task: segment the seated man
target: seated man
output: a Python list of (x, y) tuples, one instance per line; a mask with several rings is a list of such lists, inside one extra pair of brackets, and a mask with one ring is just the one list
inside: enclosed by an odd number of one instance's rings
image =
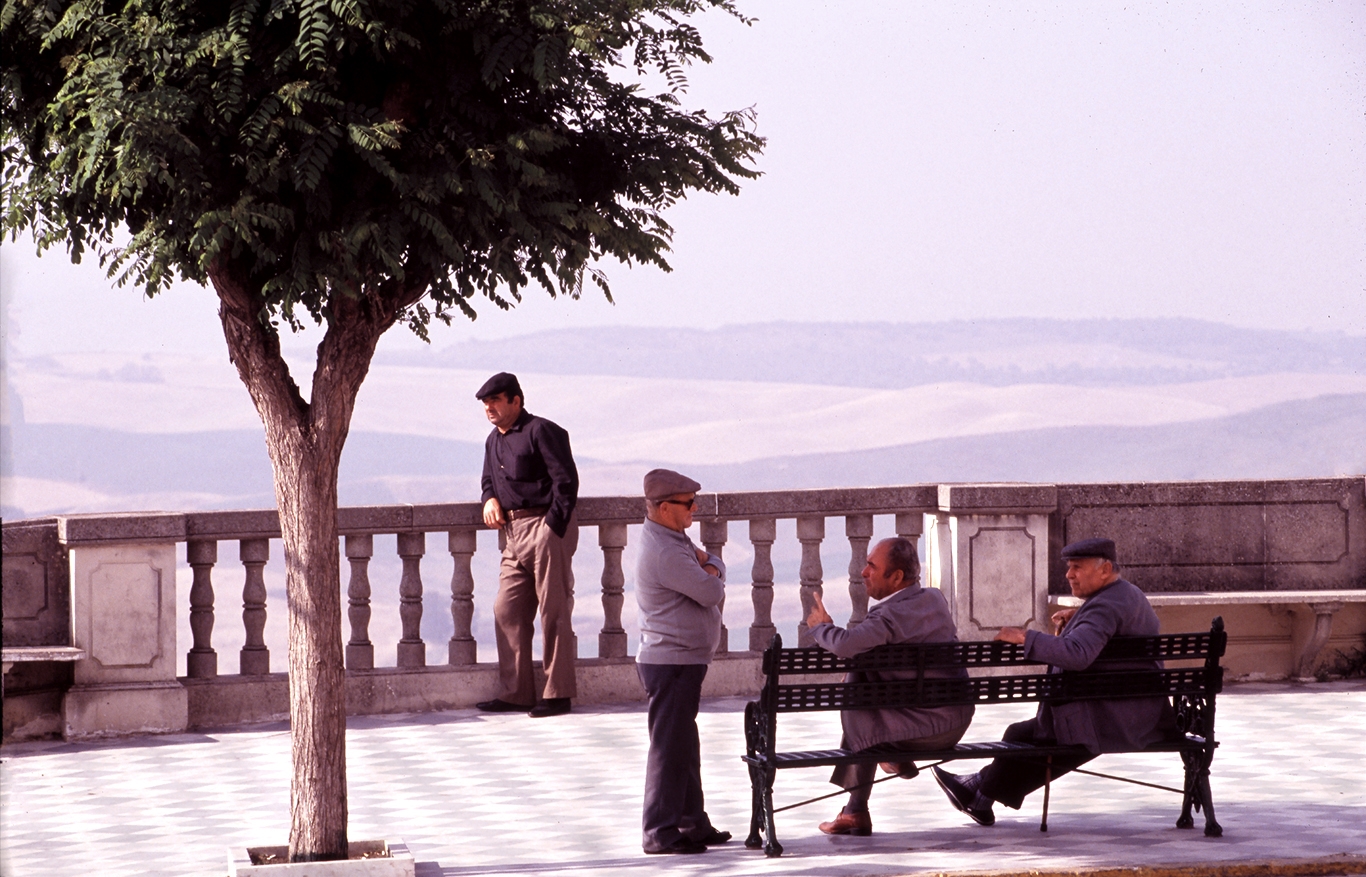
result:
[[(976, 774), (956, 776), (935, 766), (934, 776), (952, 804), (982, 826), (994, 824), (993, 801), (1018, 810), (1027, 794), (1043, 786), (1050, 776), (1055, 778), (1108, 751), (1130, 751), (1164, 740), (1175, 732), (1174, 714), (1165, 696), (1137, 699), (1076, 701), (1063, 704), (1040, 704), (1035, 718), (1008, 726), (1004, 741), (1049, 745), (1056, 743), (1082, 746), (1088, 751), (1076, 756), (1053, 756), (1051, 765), (1043, 758), (997, 758)], [(1025, 645), (1025, 656), (1051, 664), (1050, 672), (1086, 670), (1113, 636), (1156, 635), (1159, 631), (1158, 618), (1141, 589), (1118, 576), (1114, 542), (1108, 539), (1087, 539), (1067, 545), (1062, 552), (1072, 593), (1085, 601), (1079, 608), (1063, 610), (1052, 616), (1060, 635), (1008, 627), (1002, 629), (995, 639)], [(1159, 661), (1142, 661), (1114, 665), (1114, 669), (1159, 669)]]
[[(944, 595), (936, 589), (922, 588), (919, 583), (920, 565), (914, 543), (900, 537), (880, 541), (871, 552), (862, 573), (869, 597), (882, 602), (870, 609), (865, 619), (848, 630), (835, 626), (818, 595), (807, 622), (817, 645), (841, 657), (851, 657), (886, 643), (956, 642), (955, 627)], [(859, 751), (876, 747), (889, 751), (889, 762), (895, 762), (895, 751), (933, 750), (953, 746), (962, 738), (973, 716), (973, 705), (943, 707), (842, 711), (842, 748)], [(837, 765), (830, 781), (850, 791), (849, 801), (834, 820), (818, 826), (825, 834), (871, 835), (871, 818), (867, 806), (877, 768), (874, 764)], [(888, 672), (861, 671), (850, 675), (846, 682), (916, 678), (914, 671)], [(884, 771), (914, 776), (914, 764), (883, 763)], [(929, 671), (926, 676), (966, 678), (966, 670)]]

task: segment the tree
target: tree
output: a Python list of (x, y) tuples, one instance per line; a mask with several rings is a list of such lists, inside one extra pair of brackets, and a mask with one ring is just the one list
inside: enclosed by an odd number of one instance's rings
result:
[[(553, 295), (581, 296), (585, 274), (611, 299), (599, 258), (664, 267), (672, 230), (660, 212), (691, 191), (736, 193), (762, 147), (751, 110), (709, 116), (680, 103), (688, 64), (709, 61), (692, 18), (712, 7), (739, 16), (727, 0), (6, 0), (0, 13), (4, 231), (33, 233), (40, 251), (61, 243), (75, 262), (93, 249), (114, 280), (157, 295), (177, 277), (214, 286), (229, 354), (264, 423), (286, 556), (292, 749), (290, 861), (346, 857), (345, 706), (336, 507), (338, 466), (357, 395), (381, 334), (400, 321), (425, 339), (430, 321), (474, 316), (477, 296), (507, 309), (533, 281)], [(308, 320), (325, 326), (307, 399), (281, 357), (279, 331)], [(661, 76), (667, 89), (655, 95), (640, 85), (644, 76)]]

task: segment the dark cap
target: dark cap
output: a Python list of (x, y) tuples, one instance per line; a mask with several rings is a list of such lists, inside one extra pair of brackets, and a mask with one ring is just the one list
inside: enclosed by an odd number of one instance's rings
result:
[(475, 394), (476, 399), (481, 400), (500, 393), (505, 394), (509, 400), (514, 397), (524, 397), (517, 378), (514, 374), (503, 372), (494, 375), (485, 382)]
[(699, 490), (701, 485), (697, 482), (677, 472), (666, 469), (653, 469), (644, 476), (643, 488), (645, 496), (650, 501), (659, 502), (677, 494), (695, 493)]
[(1061, 554), (1062, 560), (1092, 558), (1104, 558), (1112, 563), (1117, 563), (1115, 543), (1111, 540), (1104, 538), (1093, 538), (1074, 542), (1064, 547)]

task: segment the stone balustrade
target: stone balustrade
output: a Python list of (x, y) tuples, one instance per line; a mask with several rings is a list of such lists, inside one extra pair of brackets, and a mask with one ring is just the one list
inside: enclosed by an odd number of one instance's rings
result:
[[(748, 541), (749, 570), (731, 568), (720, 653), (707, 682), (710, 695), (750, 693), (759, 682), (758, 655), (776, 632), (774, 606), (803, 619), (827, 582), (823, 556), (842, 522), (851, 625), (865, 617), (868, 601), (860, 576), (879, 515), (898, 534), (923, 544), (926, 584), (944, 591), (963, 639), (987, 639), (1005, 625), (1045, 625), (1052, 600), (1067, 591), (1058, 554), (1064, 541), (1109, 534), (1120, 543), (1125, 576), (1172, 604), (1218, 613), (1220, 591), (1235, 605), (1266, 604), (1273, 616), (1294, 601), (1250, 599), (1252, 592), (1305, 592), (1317, 615), (1309, 633), (1281, 630), (1294, 673), (1313, 668), (1304, 643), (1328, 644), (1333, 623), (1323, 606), (1344, 606), (1337, 643), (1366, 631), (1366, 612), (1358, 601), (1333, 599), (1333, 592), (1366, 588), (1366, 501), (1361, 477), (1274, 482), (1084, 485), (979, 484), (699, 494), (696, 539), (719, 556), (734, 538)], [(280, 526), (274, 510), (66, 516), (5, 524), (4, 584), (6, 663), (43, 664), (33, 655), (10, 662), (10, 642), (77, 650), (61, 700), (60, 731), (69, 738), (218, 726), (287, 716), (287, 682), (282, 655), (272, 655), (264, 635), (267, 617), (286, 608), (269, 604), (265, 573)], [(346, 607), (343, 633), (350, 713), (380, 713), (464, 707), (497, 693), (495, 665), (480, 662), (474, 630), (477, 535), (484, 528), (478, 503), (339, 508)], [(596, 528), (602, 565), (596, 657), (579, 660), (580, 703), (640, 699), (623, 614), (629, 578), (622, 564), (632, 527), (645, 517), (639, 497), (583, 497), (576, 512), (585, 534)], [(394, 536), (399, 563), (397, 667), (376, 667), (370, 573), (377, 535)], [(430, 665), (420, 622), (446, 590), (422, 579), (429, 534), (445, 535), (440, 567), (449, 562), (451, 634), (441, 661)], [(237, 593), (226, 594), (214, 581), (227, 561), (241, 566), (241, 648), (221, 660), (214, 633), (236, 624)], [(177, 677), (176, 559), (182, 545), (190, 583), (184, 677)], [(791, 522), (801, 553), (795, 581), (775, 582), (773, 553), (783, 520)], [(53, 731), (7, 692), (6, 738)], [(1244, 634), (1230, 625), (1231, 643), (1254, 639), (1265, 663), (1267, 635), (1250, 615)], [(808, 645), (804, 621), (783, 637)], [(1261, 675), (1291, 675), (1276, 666)]]

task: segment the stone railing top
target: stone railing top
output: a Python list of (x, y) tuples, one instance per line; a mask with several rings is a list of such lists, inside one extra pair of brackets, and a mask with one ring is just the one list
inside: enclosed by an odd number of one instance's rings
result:
[[(280, 534), (278, 511), (271, 509), (171, 513), (161, 512), (73, 515), (5, 523), (5, 529), (54, 525), (63, 544), (278, 538)], [(937, 485), (698, 494), (698, 521), (860, 514), (922, 514), (937, 511)], [(456, 503), (339, 507), (338, 524), (341, 534), (417, 532), (484, 528), (481, 503), (475, 502)], [(646, 512), (644, 498), (636, 496), (581, 497), (575, 510), (581, 525), (642, 522)]]
[(1050, 514), (1058, 508), (1058, 487), (1051, 484), (1004, 484), (944, 484), (937, 487), (937, 502), (939, 510), (951, 514)]

